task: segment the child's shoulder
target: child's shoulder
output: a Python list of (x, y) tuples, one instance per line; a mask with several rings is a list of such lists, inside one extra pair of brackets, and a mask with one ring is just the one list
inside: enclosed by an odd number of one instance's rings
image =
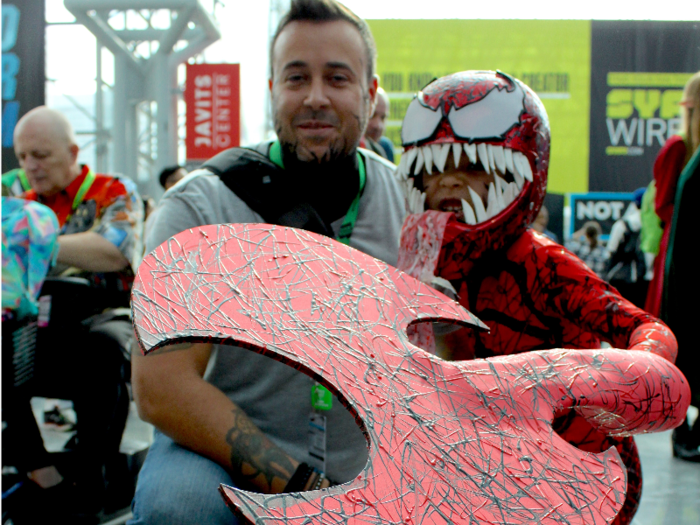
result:
[(550, 239), (544, 235), (539, 233), (531, 228), (527, 228), (509, 248), (509, 255), (519, 254), (524, 257), (537, 256), (546, 256), (550, 250), (556, 250), (563, 247)]

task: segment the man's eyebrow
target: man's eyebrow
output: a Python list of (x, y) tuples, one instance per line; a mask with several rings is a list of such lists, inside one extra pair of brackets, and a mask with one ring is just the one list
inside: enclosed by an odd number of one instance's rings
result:
[(300, 60), (297, 60), (286, 63), (283, 68), (283, 71), (286, 70), (294, 68), (305, 67), (309, 65), (305, 62)]
[(326, 62), (326, 67), (334, 69), (346, 69), (354, 73), (354, 71), (352, 67), (347, 63), (343, 62), (328, 62), (327, 64)]

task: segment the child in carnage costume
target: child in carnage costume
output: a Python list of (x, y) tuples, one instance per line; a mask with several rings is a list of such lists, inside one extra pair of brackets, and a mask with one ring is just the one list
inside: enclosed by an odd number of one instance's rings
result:
[[(538, 213), (545, 196), (550, 146), (549, 122), (543, 105), (534, 92), (520, 81), (500, 72), (466, 71), (433, 81), (409, 104), (402, 128), (403, 153), (397, 173), (406, 191), (409, 215), (402, 231), (399, 267), (414, 276), (452, 291), (460, 303), (491, 328), (487, 333), (465, 328), (438, 337), (438, 347), (452, 359), (470, 359), (557, 348), (595, 349), (605, 340), (614, 347), (653, 352), (673, 362), (677, 351), (676, 338), (662, 322), (631, 304), (566, 249), (528, 228)], [(554, 427), (563, 438), (586, 451), (599, 452), (615, 445), (628, 469), (628, 497), (614, 524), (630, 523), (641, 497), (641, 468), (633, 438), (614, 439), (597, 433), (575, 412), (558, 415)], [(424, 345), (433, 346), (432, 334), (419, 333)]]

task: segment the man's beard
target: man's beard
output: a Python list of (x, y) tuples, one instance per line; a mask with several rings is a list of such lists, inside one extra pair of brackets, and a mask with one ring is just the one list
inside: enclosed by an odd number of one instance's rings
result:
[(301, 144), (299, 138), (295, 135), (294, 130), (298, 122), (311, 119), (335, 126), (339, 124), (338, 117), (332, 113), (321, 110), (308, 110), (292, 119), (291, 126), (287, 127), (282, 125), (276, 111), (274, 115), (275, 129), (283, 151), (285, 163), (289, 163), (310, 168), (314, 166), (328, 168), (333, 165), (346, 163), (347, 159), (354, 156), (369, 119), (366, 110), (368, 99), (364, 103), (359, 115), (354, 115), (360, 131), (359, 135), (354, 139), (341, 135), (331, 142), (321, 155), (311, 148)]

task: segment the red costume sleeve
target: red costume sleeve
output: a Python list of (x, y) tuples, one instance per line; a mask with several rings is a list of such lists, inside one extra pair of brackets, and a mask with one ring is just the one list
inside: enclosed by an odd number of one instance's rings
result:
[(653, 173), (656, 184), (656, 193), (655, 206), (656, 212), (664, 223), (670, 223), (672, 217), (677, 183), (685, 161), (686, 155), (686, 148), (682, 138), (679, 136), (673, 136), (668, 140), (660, 151), (654, 164)]
[(622, 297), (617, 290), (599, 278), (580, 260), (561, 246), (552, 243), (537, 248), (535, 260), (530, 260), (529, 264), (537, 263), (538, 271), (528, 271), (529, 276), (537, 276), (538, 282), (532, 282), (533, 299), (538, 303), (538, 308), (551, 313), (575, 320), (582, 330), (592, 333), (616, 347), (651, 352), (663, 357), (671, 362), (675, 361), (677, 350), (677, 342), (674, 335), (664, 323), (650, 314), (638, 308)]

